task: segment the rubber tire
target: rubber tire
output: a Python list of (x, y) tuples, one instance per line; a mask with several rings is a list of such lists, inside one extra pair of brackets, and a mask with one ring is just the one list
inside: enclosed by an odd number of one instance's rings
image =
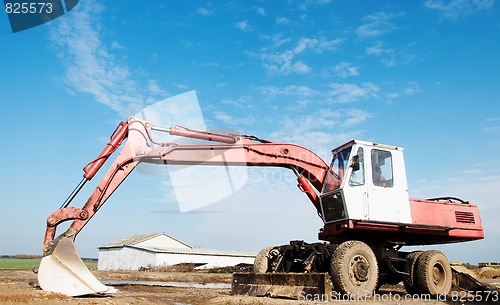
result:
[[(431, 250), (425, 252), (418, 257), (415, 269), (415, 279), (419, 293), (428, 294), (435, 296), (438, 295), (446, 295), (450, 292), (452, 284), (452, 271), (448, 260), (442, 252), (435, 250)], [(437, 275), (439, 278), (435, 279)]]
[(269, 255), (270, 251), (274, 248), (274, 246), (270, 246), (263, 249), (257, 254), (255, 258), (253, 267), (254, 273), (265, 273), (268, 271), (269, 265)]
[(410, 253), (406, 256), (407, 270), (408, 274), (409, 272), (409, 276), (403, 276), (403, 283), (407, 294), (413, 294), (418, 293), (418, 290), (417, 285), (415, 279), (415, 274), (416, 276), (415, 270), (416, 262), (422, 253), (425, 253), (422, 251), (415, 251)]
[[(366, 244), (360, 241), (352, 240), (340, 244), (334, 251), (330, 264), (330, 271), (334, 287), (340, 294), (348, 295), (353, 299), (358, 299), (372, 296), (377, 287), (378, 277), (378, 264), (375, 256), (371, 248)], [(365, 280), (357, 279), (352, 266), (359, 263), (358, 267), (362, 270), (361, 274), (367, 279)], [(363, 271), (367, 272), (363, 275)]]

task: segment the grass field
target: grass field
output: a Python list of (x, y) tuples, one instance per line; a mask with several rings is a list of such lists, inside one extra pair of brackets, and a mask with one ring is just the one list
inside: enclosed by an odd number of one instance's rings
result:
[[(41, 259), (30, 259), (8, 258), (0, 258), (0, 269), (17, 269), (30, 270), (34, 267), (38, 268), (40, 264)], [(95, 261), (88, 260), (84, 260), (85, 265), (90, 269), (96, 269), (97, 267), (97, 262)]]

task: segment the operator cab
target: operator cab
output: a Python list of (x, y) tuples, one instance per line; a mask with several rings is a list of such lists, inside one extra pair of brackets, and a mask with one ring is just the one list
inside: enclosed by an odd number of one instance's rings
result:
[(333, 150), (333, 158), (327, 174), (321, 196), (321, 206), (324, 223), (329, 223), (347, 219), (402, 223), (411, 223), (411, 217), (407, 183), (403, 155), (403, 149), (399, 147), (372, 143), (357, 140), (353, 140)]

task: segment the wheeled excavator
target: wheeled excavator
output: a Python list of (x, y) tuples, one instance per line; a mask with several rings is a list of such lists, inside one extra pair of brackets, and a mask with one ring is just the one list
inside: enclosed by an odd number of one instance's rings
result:
[[(315, 276), (319, 275), (341, 295), (369, 295), (385, 283), (403, 282), (408, 292), (444, 296), (458, 280), (445, 255), (437, 250), (404, 252), (402, 246), (446, 244), (483, 239), (484, 235), (481, 219), (476, 205), (454, 197), (419, 199), (409, 198), (402, 147), (353, 140), (332, 150), (333, 155), (330, 166), (313, 152), (299, 145), (267, 141), (254, 136), (200, 131), (179, 126), (164, 128), (138, 117), (131, 117), (119, 124), (99, 156), (85, 167), (82, 180), (61, 207), (48, 217), (43, 246), (43, 256), (38, 272), (38, 280), (42, 289), (72, 296), (113, 292), (112, 288), (104, 285), (87, 269), (77, 254), (74, 244), (75, 237), (98, 211), (139, 163), (164, 165), (240, 166), (282, 167), (293, 171), (297, 178), (298, 188), (305, 194), (324, 223), (317, 237), (323, 242), (310, 243), (296, 240), (284, 245), (265, 248), (256, 256), (253, 273), (233, 275), (233, 293), (245, 293), (253, 295), (272, 295), (272, 282), (281, 281), (278, 286), (289, 285), (305, 288), (317, 285)], [(82, 208), (69, 206), (87, 181), (91, 180), (107, 160), (122, 145), (122, 149)], [(159, 142), (151, 135), (153, 131), (181, 138), (197, 139), (197, 143)], [(56, 227), (65, 221), (72, 221), (67, 230), (56, 237)]]

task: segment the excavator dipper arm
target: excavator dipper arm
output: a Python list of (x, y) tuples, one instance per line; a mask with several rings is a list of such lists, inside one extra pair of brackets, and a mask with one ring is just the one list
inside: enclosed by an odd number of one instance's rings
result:
[[(322, 188), (328, 166), (321, 158), (306, 148), (292, 144), (273, 143), (250, 136), (213, 133), (193, 130), (177, 126), (169, 129), (154, 127), (147, 121), (132, 117), (126, 122), (120, 123), (107, 145), (97, 159), (88, 164), (84, 169), (84, 179), (66, 201), (61, 208), (48, 217), (43, 250), (44, 257), (39, 269), (38, 276), (40, 285), (43, 289), (73, 296), (87, 294), (109, 292), (109, 288), (101, 284), (83, 265), (77, 254), (73, 244), (75, 237), (140, 162), (171, 165), (257, 166), (269, 166), (289, 168), (296, 172), (299, 189), (305, 193), (317, 209), (318, 214), (321, 213), (318, 196), (313, 187), (319, 192)], [(104, 163), (126, 138), (127, 139), (121, 151), (82, 208), (68, 207), (87, 180), (91, 180)], [(216, 142), (220, 144), (178, 144), (174, 142), (163, 143), (155, 142), (151, 134), (152, 130), (169, 133), (170, 135)], [(56, 229), (59, 223), (73, 220), (69, 228), (55, 239)], [(70, 288), (67, 283), (72, 283)]]

